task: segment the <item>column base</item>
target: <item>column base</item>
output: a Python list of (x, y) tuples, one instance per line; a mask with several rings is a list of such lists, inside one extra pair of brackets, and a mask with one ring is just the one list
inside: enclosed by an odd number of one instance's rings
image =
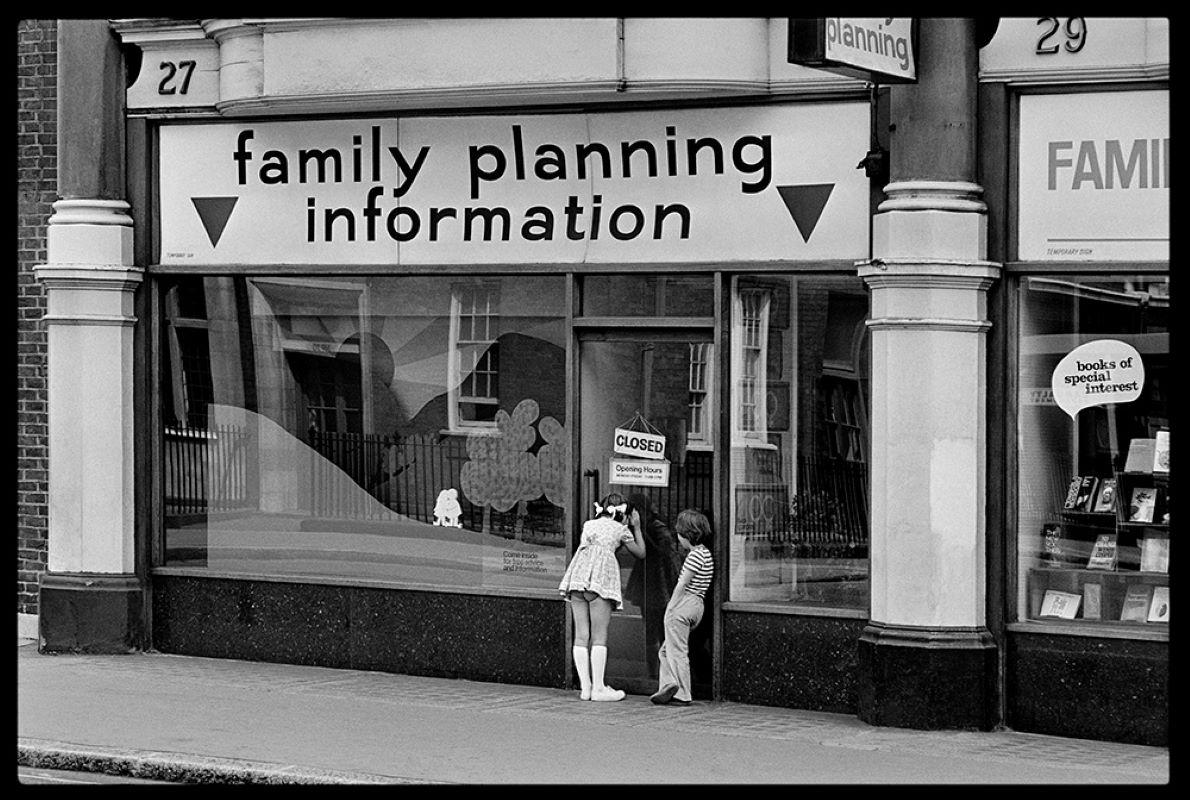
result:
[(996, 644), (987, 629), (911, 628), (869, 623), (858, 642), (858, 718), (872, 725), (929, 730), (964, 729), (991, 730), (996, 722), (996, 680), (998, 660)]
[(39, 591), (39, 653), (121, 654), (143, 651), (144, 627), (143, 619), (144, 593), (140, 580), (135, 575), (100, 573), (46, 573), (41, 576)]

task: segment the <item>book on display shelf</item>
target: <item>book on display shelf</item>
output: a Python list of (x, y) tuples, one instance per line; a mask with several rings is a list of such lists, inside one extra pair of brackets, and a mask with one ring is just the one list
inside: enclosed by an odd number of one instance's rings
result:
[(1118, 554), (1117, 537), (1113, 532), (1098, 535), (1092, 549), (1087, 565), (1087, 569), (1116, 570)]
[(1135, 438), (1130, 441), (1125, 467), (1125, 472), (1133, 472), (1152, 473), (1154, 464), (1156, 440), (1152, 438)]
[(1143, 622), (1147, 620), (1150, 603), (1150, 595), (1152, 587), (1146, 584), (1128, 584), (1120, 615), (1120, 621), (1136, 621)]
[(1169, 468), (1170, 451), (1169, 442), (1169, 430), (1161, 430), (1156, 433), (1154, 448), (1154, 459), (1152, 471), (1156, 473), (1169, 473)]
[(1082, 476), (1074, 476), (1068, 487), (1067, 495), (1063, 505), (1064, 510), (1075, 510), (1076, 504), (1082, 482)]
[(1092, 503), (1098, 483), (1098, 479), (1093, 476), (1084, 476), (1080, 484), (1076, 498), (1074, 510), (1081, 511), (1090, 511), (1092, 508)]
[(1040, 558), (1043, 563), (1054, 565), (1062, 563), (1061, 526), (1055, 523), (1047, 523), (1042, 525), (1041, 538), (1041, 549)]
[(1169, 586), (1154, 587), (1152, 599), (1147, 618), (1147, 622), (1169, 622)]
[(1044, 617), (1054, 617), (1064, 619), (1075, 619), (1082, 597), (1081, 595), (1050, 589), (1045, 592), (1039, 616)]
[(1169, 555), (1170, 541), (1167, 536), (1158, 536), (1154, 537), (1146, 536), (1141, 541), (1140, 571), (1147, 572), (1167, 573), (1169, 565)]
[(1128, 520), (1132, 522), (1153, 522), (1156, 501), (1156, 489), (1152, 487), (1134, 487), (1130, 499)]
[(1095, 496), (1094, 504), (1092, 510), (1096, 512), (1114, 512), (1116, 508), (1117, 482), (1115, 478), (1106, 478), (1101, 481), (1097, 492)]
[(1087, 583), (1083, 585), (1082, 594), (1082, 602), (1083, 610), (1082, 615), (1084, 619), (1101, 619), (1101, 609), (1102, 585), (1098, 583)]

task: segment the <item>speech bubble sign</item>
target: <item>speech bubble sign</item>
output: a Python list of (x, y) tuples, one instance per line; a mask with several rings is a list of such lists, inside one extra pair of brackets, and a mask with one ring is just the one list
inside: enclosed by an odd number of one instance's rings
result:
[(1138, 398), (1144, 386), (1145, 375), (1143, 362), (1137, 350), (1126, 342), (1109, 339), (1088, 342), (1076, 348), (1062, 358), (1052, 374), (1051, 387), (1056, 404), (1073, 419), (1084, 408), (1107, 404), (1132, 402)]

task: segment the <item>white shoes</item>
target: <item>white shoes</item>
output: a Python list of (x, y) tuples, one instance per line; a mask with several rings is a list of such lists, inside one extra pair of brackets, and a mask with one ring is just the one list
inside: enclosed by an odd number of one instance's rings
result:
[(622, 700), (625, 696), (624, 690), (615, 689), (609, 686), (605, 686), (594, 687), (591, 692), (590, 700), (600, 702), (613, 702)]

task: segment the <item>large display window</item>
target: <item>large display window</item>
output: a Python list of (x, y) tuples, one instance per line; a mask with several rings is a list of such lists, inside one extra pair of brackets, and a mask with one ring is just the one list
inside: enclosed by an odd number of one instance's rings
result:
[(1023, 278), (1019, 287), (1018, 426), (1018, 619), (1088, 626), (1095, 630), (1144, 629), (1168, 636), (1172, 481), (1169, 464), (1170, 302), (1168, 275), (1099, 276), (1040, 276)]
[(870, 391), (869, 375), (868, 294), (860, 278), (816, 276), (734, 276), (731, 285), (730, 371), (729, 548), (729, 600), (866, 611), (869, 606), (868, 454), (870, 450), (868, 418)]
[(347, 577), (433, 586), (554, 590), (565, 559), (565, 512), (572, 474), (566, 412), (565, 277), (174, 277), (158, 280), (159, 314), (163, 544), (160, 562), (169, 567), (195, 567), (222, 574)]

